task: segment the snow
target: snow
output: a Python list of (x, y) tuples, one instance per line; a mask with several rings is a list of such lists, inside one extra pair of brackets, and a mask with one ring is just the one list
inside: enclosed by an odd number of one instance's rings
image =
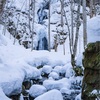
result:
[(61, 72), (62, 66), (55, 66), (53, 70), (55, 72), (59, 74)]
[(12, 100), (8, 98), (7, 98), (2, 89), (0, 87), (0, 100)]
[(60, 90), (60, 89), (65, 87), (69, 89), (70, 87), (70, 80), (69, 82), (67, 78), (62, 78), (64, 79), (56, 80), (45, 80), (43, 83), (43, 84), (46, 88), (48, 90), (56, 89)]
[(88, 43), (93, 42), (100, 41), (100, 15), (99, 15), (95, 17), (93, 17), (93, 18), (88, 20), (87, 25), (87, 26), (88, 32), (87, 30), (88, 36), (87, 35), (88, 40)]
[(59, 79), (59, 74), (55, 72), (51, 72), (49, 75), (49, 77), (51, 77), (56, 80)]
[[(0, 86), (3, 90), (5, 95), (17, 94), (21, 92), (22, 88), (22, 82), (27, 80), (30, 79), (39, 79), (41, 75), (41, 70), (35, 68), (41, 65), (48, 65), (43, 67), (45, 71), (50, 73), (52, 69), (51, 67), (58, 65), (64, 65), (66, 62), (66, 56), (60, 54), (61, 58), (57, 58), (59, 54), (60, 53), (51, 52), (43, 50), (39, 51), (37, 51), (33, 50), (32, 53), (30, 49), (26, 49), (22, 46), (20, 46), (17, 42), (16, 45), (13, 45), (13, 42), (14, 38), (9, 39), (10, 35), (8, 32), (7, 32), (5, 36), (3, 35), (1, 29), (0, 30)], [(49, 65), (49, 70), (48, 68)], [(62, 59), (63, 57), (63, 61)], [(46, 69), (48, 70), (45, 70)]]
[(97, 95), (100, 94), (100, 90), (98, 90), (94, 89), (91, 93), (93, 96), (93, 94)]
[[(97, 16), (90, 19), (89, 17), (87, 20), (87, 43), (96, 42), (96, 41), (100, 41), (100, 15), (97, 15)], [(81, 38), (83, 35), (83, 28), (82, 30), (83, 26), (82, 24), (80, 28), (80, 32)], [(83, 41), (83, 40), (82, 39), (82, 41)], [(81, 44), (82, 44), (82, 43), (81, 42)]]
[(60, 91), (54, 89), (54, 90), (49, 91), (46, 93), (36, 98), (35, 100), (63, 100), (62, 93), (61, 95)]
[(65, 74), (66, 78), (69, 78), (75, 75), (75, 73), (74, 73), (72, 65), (69, 63), (65, 65), (66, 71), (66, 76)]
[(76, 96), (75, 100), (81, 100), (81, 92), (80, 94)]
[(37, 96), (41, 95), (47, 91), (45, 87), (41, 85), (32, 85), (29, 91), (30, 96), (33, 97), (37, 97)]
[(61, 93), (70, 94), (71, 94), (72, 90), (67, 89), (69, 88), (63, 87), (65, 88), (61, 88), (60, 91)]
[(52, 71), (52, 67), (48, 65), (44, 65), (46, 66), (43, 66), (42, 72), (43, 72), (47, 74), (48, 74)]

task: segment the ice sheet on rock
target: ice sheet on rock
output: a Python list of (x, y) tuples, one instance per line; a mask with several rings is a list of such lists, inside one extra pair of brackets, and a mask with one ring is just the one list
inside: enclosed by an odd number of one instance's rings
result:
[(61, 95), (60, 91), (54, 89), (54, 90), (49, 91), (45, 93), (42, 95), (41, 95), (34, 100), (63, 100), (62, 93)]

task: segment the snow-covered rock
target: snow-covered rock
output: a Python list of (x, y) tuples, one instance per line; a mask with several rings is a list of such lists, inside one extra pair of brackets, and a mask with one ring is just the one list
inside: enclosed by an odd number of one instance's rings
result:
[(67, 89), (69, 88), (63, 87), (65, 88), (61, 88), (60, 91), (62, 93), (67, 94), (71, 94), (71, 90)]
[(51, 77), (56, 80), (59, 79), (59, 74), (55, 72), (51, 72), (49, 75), (49, 77)]
[(46, 66), (43, 66), (42, 72), (43, 72), (47, 74), (48, 74), (52, 71), (52, 67), (48, 65), (44, 65)]
[(59, 74), (61, 72), (62, 66), (55, 66), (53, 70), (55, 72)]
[(43, 84), (46, 88), (48, 90), (56, 89), (60, 90), (60, 89), (65, 87), (69, 89), (70, 87), (70, 80), (69, 82), (67, 78), (62, 78), (64, 79), (56, 80), (45, 80), (43, 83)]
[(63, 100), (62, 93), (61, 95), (60, 91), (54, 89), (54, 90), (49, 91), (46, 93), (45, 93), (42, 95), (36, 98), (35, 100)]
[(47, 91), (45, 87), (41, 85), (32, 85), (32, 86), (29, 91), (30, 96), (35, 98), (36, 97), (46, 92)]
[(72, 67), (71, 63), (69, 63), (65, 65), (66, 69), (66, 76), (65, 74), (66, 78), (69, 78), (75, 75), (74, 71)]

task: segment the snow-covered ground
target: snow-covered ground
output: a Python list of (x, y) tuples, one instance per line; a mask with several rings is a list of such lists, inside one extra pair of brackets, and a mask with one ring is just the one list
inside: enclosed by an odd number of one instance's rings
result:
[[(2, 27), (1, 25), (0, 36), (0, 89), (0, 93), (3, 97), (3, 92), (8, 96), (12, 94), (12, 95), (20, 93), (22, 89), (22, 85), (23, 81), (27, 80), (28, 79), (35, 79), (40, 78), (41, 74), (41, 71), (35, 67), (42, 65), (44, 66), (43, 69), (42, 68), (43, 72), (51, 73), (52, 67), (57, 66), (62, 66), (68, 62), (69, 62), (69, 58), (68, 60), (63, 54), (55, 53), (56, 52), (41, 51), (32, 51), (29, 49), (25, 49), (24, 47), (17, 44), (15, 45), (13, 45), (13, 37), (10, 39), (9, 40), (10, 35), (7, 31), (6, 36), (3, 35), (1, 29), (2, 31)], [(47, 65), (45, 66), (43, 65)], [(3, 98), (2, 100), (4, 100)], [(1, 100), (1, 97), (0, 99)]]
[[(22, 46), (20, 46), (17, 42), (14, 46), (13, 43), (13, 37), (10, 39), (9, 40), (10, 35), (8, 31), (5, 36), (2, 33), (2, 27), (1, 25), (0, 36), (0, 96), (0, 100), (9, 100), (6, 96), (6, 95), (10, 96), (11, 95), (20, 94), (22, 90), (22, 85), (23, 81), (26, 81), (30, 79), (41, 79), (41, 77), (42, 73), (47, 74), (49, 78), (45, 80), (44, 79), (43, 86), (36, 85), (34, 88), (34, 84), (33, 86), (33, 90), (35, 87), (37, 90), (32, 92), (32, 88), (31, 86), (30, 92), (31, 96), (32, 94), (36, 95), (37, 96), (45, 92), (47, 91), (45, 90), (57, 89), (60, 91), (58, 92), (56, 90), (52, 91), (56, 91), (55, 96), (57, 92), (57, 95), (65, 90), (67, 91), (69, 90), (70, 92), (71, 84), (72, 83), (73, 83), (75, 79), (74, 77), (74, 73), (72, 69), (72, 67), (70, 63), (70, 59), (64, 55), (60, 52), (57, 53), (57, 52), (52, 51), (50, 52), (42, 50), (40, 51), (34, 51), (36, 50), (31, 51), (31, 49), (26, 49)], [(48, 92), (47, 94), (41, 95), (41, 97), (35, 99), (37, 100), (40, 98), (44, 98), (44, 97), (50, 93)], [(41, 89), (40, 90), (39, 94), (33, 94), (39, 90), (37, 89)], [(63, 79), (61, 79), (60, 75), (65, 75)], [(39, 66), (43, 66), (42, 68), (38, 69)], [(52, 92), (51, 91), (50, 94), (51, 96), (52, 94)], [(79, 80), (81, 81), (81, 77)], [(62, 98), (61, 95), (60, 98)], [(38, 88), (36, 87), (39, 86)], [(5, 99), (6, 98), (8, 99)]]

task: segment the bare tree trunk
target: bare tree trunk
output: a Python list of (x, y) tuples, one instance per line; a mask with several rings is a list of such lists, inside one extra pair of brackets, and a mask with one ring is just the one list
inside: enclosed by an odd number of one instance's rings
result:
[(54, 44), (55, 42), (54, 48), (56, 53), (57, 51), (58, 44), (57, 41), (57, 33), (55, 36)]
[[(63, 30), (64, 26), (64, 19), (63, 21), (64, 9), (63, 11), (64, 7), (64, 0), (60, 0), (61, 4), (61, 22), (62, 32), (63, 34), (64, 28)], [(63, 42), (63, 53), (65, 56), (65, 46)]]
[(65, 10), (63, 9), (65, 19), (68, 30), (69, 36), (68, 35), (69, 39), (69, 43), (70, 51), (71, 55), (72, 53), (71, 42), (70, 44), (71, 40), (70, 36), (71, 38), (70, 34), (71, 34), (69, 25), (68, 21)]
[(51, 47), (50, 38), (50, 6), (51, 0), (49, 0), (49, 14), (48, 18), (49, 16), (48, 23), (48, 47), (49, 53), (51, 50), (50, 45)]
[(86, 12), (86, 0), (84, 0), (83, 3), (83, 37), (84, 43), (83, 41), (84, 45), (84, 50), (87, 44), (87, 20), (86, 15), (87, 17)]
[(72, 61), (73, 68), (76, 64), (75, 59), (75, 58), (77, 51), (78, 40), (79, 34), (80, 21), (80, 3), (81, 5), (80, 1), (81, 0), (79, 0), (77, 12), (77, 18), (76, 22), (77, 20), (76, 27), (76, 31), (75, 40), (73, 48)]
[(92, 18), (94, 14), (93, 9), (93, 0), (90, 0), (90, 18)]
[(79, 34), (80, 21), (80, 0), (79, 1), (77, 12), (77, 18), (76, 22), (77, 20), (76, 27), (76, 34), (75, 39), (73, 52), (75, 56), (77, 52), (77, 47)]
[(0, 17), (1, 17), (3, 12), (4, 6), (6, 2), (6, 0), (0, 0)]
[(65, 43), (63, 43), (63, 52), (65, 56)]
[(34, 33), (35, 35), (34, 29), (35, 17), (35, 0), (33, 1), (34, 0), (30, 1), (32, 2), (32, 6), (33, 16), (32, 29), (32, 46), (31, 50), (33, 50), (33, 45)]
[(70, 5), (71, 13), (71, 46), (73, 47), (74, 40), (74, 36), (73, 31), (74, 31), (73, 24), (73, 0), (71, 0), (71, 7)]

